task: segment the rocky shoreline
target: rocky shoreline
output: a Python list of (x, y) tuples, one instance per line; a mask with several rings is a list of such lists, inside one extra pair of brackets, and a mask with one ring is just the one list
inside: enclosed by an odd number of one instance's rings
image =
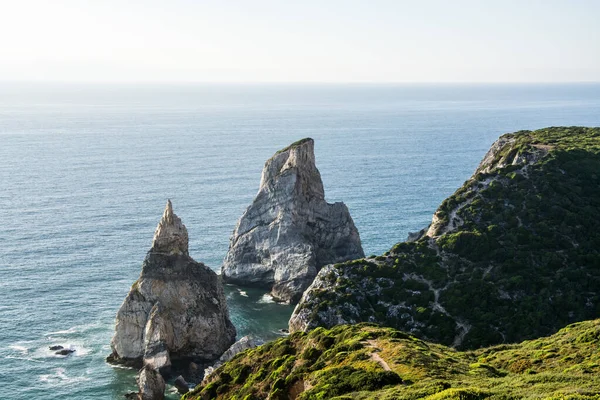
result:
[[(487, 153), (472, 177), (437, 209), (430, 225), (380, 256), (364, 257), (359, 234), (344, 203), (326, 203), (323, 185), (315, 161), (313, 139), (303, 139), (279, 151), (265, 163), (257, 196), (237, 223), (221, 269), (224, 282), (266, 288), (279, 302), (298, 303), (289, 322), (289, 341), (270, 342), (254, 351), (259, 342), (246, 336), (234, 344), (235, 329), (229, 320), (221, 279), (207, 267), (189, 258), (187, 231), (168, 203), (141, 272), (118, 313), (109, 361), (142, 367), (138, 379), (140, 399), (160, 399), (165, 387), (163, 377), (172, 373), (175, 362), (197, 361), (200, 371), (191, 382), (200, 384), (185, 399), (225, 398), (240, 389), (251, 398), (294, 399), (304, 392), (344, 394), (321, 380), (327, 362), (319, 363), (321, 353), (329, 363), (340, 363), (342, 377), (352, 365), (326, 351), (335, 344), (342, 354), (378, 347), (366, 324), (355, 343), (346, 344), (346, 327), (325, 334), (323, 329), (366, 322), (399, 329), (415, 337), (391, 331), (390, 343), (399, 338), (411, 340), (421, 349), (428, 346), (423, 340), (468, 350), (550, 334), (569, 323), (599, 317), (600, 281), (597, 250), (600, 246), (599, 207), (600, 129), (571, 127), (519, 132), (502, 136)], [(342, 387), (361, 389), (360, 379), (382, 381), (371, 388), (376, 391), (388, 385), (408, 384), (375, 350), (361, 355), (384, 369), (383, 373), (360, 372), (363, 364), (351, 370), (361, 378)], [(258, 353), (268, 365), (235, 364)], [(188, 389), (185, 377), (176, 378), (180, 394)], [(299, 375), (276, 378), (282, 367)], [(573, 226), (564, 224), (562, 215), (569, 215)], [(583, 233), (582, 226), (592, 227), (592, 233)], [(257, 387), (243, 383), (250, 377)], [(293, 348), (304, 341), (302, 352)], [(540, 290), (551, 298), (540, 299)], [(568, 274), (575, 287), (563, 278)], [(264, 370), (272, 369), (267, 380)]]

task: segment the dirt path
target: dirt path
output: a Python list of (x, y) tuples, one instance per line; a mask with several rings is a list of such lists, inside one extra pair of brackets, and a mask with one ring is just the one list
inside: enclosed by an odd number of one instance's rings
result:
[(391, 371), (391, 369), (387, 363), (381, 358), (379, 354), (374, 352), (375, 353), (371, 353), (371, 359), (376, 362), (377, 362), (382, 366), (385, 371)]
[[(385, 371), (391, 371), (391, 369), (385, 360), (376, 352), (372, 352), (370, 355), (371, 360), (372, 360), (380, 364)], [(381, 350), (377, 347), (376, 341), (374, 340), (369, 340), (365, 343), (368, 343), (369, 347), (373, 348), (377, 350)]]

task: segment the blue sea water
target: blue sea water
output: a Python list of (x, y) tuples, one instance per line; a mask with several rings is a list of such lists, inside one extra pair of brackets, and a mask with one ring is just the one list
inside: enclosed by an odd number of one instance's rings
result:
[[(115, 313), (139, 271), (168, 197), (189, 230), (191, 256), (218, 271), (236, 221), (257, 193), (263, 163), (277, 150), (302, 137), (312, 137), (328, 200), (346, 202), (359, 230), (366, 254), (379, 254), (428, 224), (436, 207), (469, 177), (492, 142), (502, 133), (560, 125), (600, 126), (600, 85), (153, 85), (97, 85), (1, 84), (0, 89), (0, 299), (0, 397), (8, 399), (120, 399), (125, 391), (135, 389), (134, 371), (109, 366), (103, 361), (109, 353)], [(291, 307), (272, 303), (264, 291), (226, 286), (231, 315), (240, 336), (251, 332), (267, 339), (275, 338), (291, 314)], [(77, 351), (70, 357), (55, 356), (47, 347), (56, 344), (71, 346)]]

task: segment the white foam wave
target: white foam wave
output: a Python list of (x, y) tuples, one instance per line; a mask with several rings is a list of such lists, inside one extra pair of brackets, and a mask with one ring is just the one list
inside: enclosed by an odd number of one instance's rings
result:
[(258, 303), (266, 304), (275, 303), (274, 299), (269, 293), (265, 293), (257, 302)]
[(119, 364), (111, 364), (107, 362), (105, 363), (112, 368), (117, 369), (123, 369), (134, 370), (135, 368)]
[(8, 356), (5, 356), (6, 359), (12, 359), (28, 361), (33, 362), (40, 363), (44, 363), (43, 361), (34, 359), (35, 358), (27, 357)]
[(9, 345), (9, 348), (13, 350), (15, 350), (19, 352), (23, 355), (29, 354), (28, 353), (29, 351), (27, 347), (21, 345), (15, 344), (11, 345)]
[(239, 290), (239, 294), (244, 297), (248, 297), (248, 295), (245, 291), (241, 290)]
[(102, 324), (96, 322), (92, 322), (94, 323), (73, 326), (73, 327), (63, 330), (61, 330), (45, 333), (46, 338), (47, 337), (59, 335), (68, 335), (76, 333), (83, 333), (95, 328), (102, 327)]
[(39, 381), (51, 385), (55, 385), (59, 384), (62, 385), (75, 383), (85, 381), (89, 381), (91, 378), (85, 376), (81, 376), (71, 377), (67, 376), (65, 368), (57, 368), (54, 370), (54, 374), (44, 374), (39, 376)]
[(48, 336), (55, 335), (60, 335), (76, 333), (77, 331), (77, 327), (73, 327), (66, 330), (62, 330), (53, 332), (49, 332), (44, 335)]

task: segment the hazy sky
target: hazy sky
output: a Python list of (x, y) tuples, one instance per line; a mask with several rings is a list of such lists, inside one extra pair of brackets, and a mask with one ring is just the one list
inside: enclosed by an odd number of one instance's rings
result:
[(600, 0), (497, 0), (404, 1), (400, 0), (301, 0), (236, 0), (205, 1), (201, 0), (0, 0), (0, 81), (25, 80), (118, 82), (145, 81), (249, 82), (532, 82), (600, 81)]

